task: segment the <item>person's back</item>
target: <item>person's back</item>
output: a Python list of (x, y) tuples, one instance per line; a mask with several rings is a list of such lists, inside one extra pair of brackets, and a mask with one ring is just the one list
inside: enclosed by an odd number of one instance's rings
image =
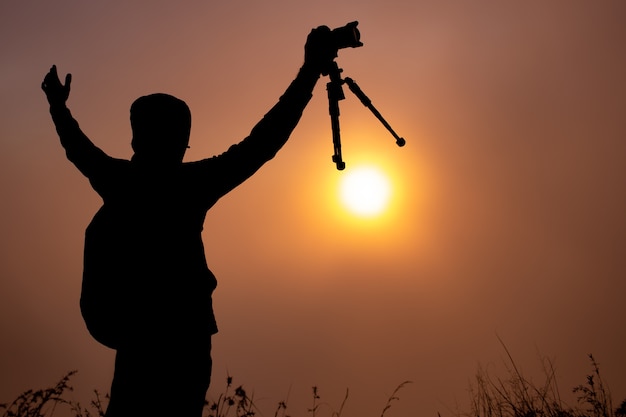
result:
[[(81, 310), (90, 331), (98, 341), (114, 349), (137, 334), (138, 327), (155, 334), (168, 323), (176, 326), (191, 325), (216, 333), (216, 329), (210, 307), (211, 294), (216, 285), (215, 278), (207, 267), (201, 235), (206, 211), (215, 202), (198, 193), (203, 182), (199, 172), (184, 164), (168, 169), (151, 171), (132, 162), (120, 161), (107, 172), (106, 197), (103, 205), (87, 228), (85, 239), (83, 283), (81, 298)], [(164, 333), (174, 332), (175, 327)]]
[(328, 40), (329, 28), (321, 27), (310, 34), (305, 49), (305, 63), (280, 100), (252, 130), (248, 137), (218, 156), (191, 163), (182, 163), (189, 139), (191, 115), (185, 103), (167, 94), (155, 94), (139, 98), (131, 108), (132, 146), (135, 153), (130, 161), (109, 157), (92, 143), (83, 133), (65, 105), (70, 89), (70, 75), (61, 85), (54, 65), (42, 84), (50, 105), (50, 111), (67, 156), (88, 179), (103, 200), (103, 205), (86, 230), (81, 310), (87, 326), (94, 338), (105, 345), (117, 350), (114, 376), (107, 416), (200, 416), (210, 380), (211, 364), (211, 335), (217, 331), (210, 299), (217, 282), (206, 263), (201, 234), (207, 210), (224, 195), (251, 176), (281, 148), (298, 122), (321, 72), (336, 55), (336, 49)]

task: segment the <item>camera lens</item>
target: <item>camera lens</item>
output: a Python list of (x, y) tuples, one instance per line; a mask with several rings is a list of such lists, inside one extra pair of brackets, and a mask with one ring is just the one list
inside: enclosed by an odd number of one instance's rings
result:
[(350, 47), (354, 48), (357, 47), (363, 46), (363, 43), (360, 42), (360, 33), (358, 29), (357, 30), (358, 21), (353, 21), (344, 26), (331, 30), (331, 37), (336, 48), (339, 49)]

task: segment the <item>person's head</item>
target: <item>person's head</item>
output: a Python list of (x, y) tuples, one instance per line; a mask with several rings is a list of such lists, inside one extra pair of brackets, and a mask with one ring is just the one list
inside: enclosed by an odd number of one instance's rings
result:
[(185, 102), (171, 95), (161, 93), (157, 93), (141, 97), (134, 101), (130, 109), (130, 119), (133, 136), (131, 144), (136, 157), (154, 162), (170, 163), (175, 162), (181, 162), (188, 145), (191, 126), (191, 113)]

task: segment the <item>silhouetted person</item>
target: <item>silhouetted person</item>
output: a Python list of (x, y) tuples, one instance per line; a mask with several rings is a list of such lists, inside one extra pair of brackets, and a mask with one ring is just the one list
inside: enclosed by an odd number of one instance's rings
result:
[(187, 416), (200, 417), (211, 374), (211, 335), (217, 332), (210, 296), (216, 286), (216, 279), (207, 266), (201, 234), (206, 213), (219, 199), (252, 175), (283, 146), (298, 122), (321, 72), (334, 58), (337, 52), (328, 41), (329, 28), (321, 27), (312, 31), (305, 46), (305, 60), (297, 75), (278, 102), (252, 130), (249, 136), (219, 156), (188, 163), (182, 162), (188, 143), (192, 116), (185, 102), (166, 94), (154, 94), (138, 98), (130, 108), (133, 156), (130, 161), (111, 157), (95, 146), (81, 130), (66, 106), (70, 90), (71, 74), (62, 85), (54, 65), (41, 84), (50, 105), (50, 112), (68, 159), (88, 178), (93, 188), (103, 198), (103, 204), (86, 230), (83, 279), (80, 306), (87, 328), (97, 341), (116, 350), (115, 370), (107, 416)]

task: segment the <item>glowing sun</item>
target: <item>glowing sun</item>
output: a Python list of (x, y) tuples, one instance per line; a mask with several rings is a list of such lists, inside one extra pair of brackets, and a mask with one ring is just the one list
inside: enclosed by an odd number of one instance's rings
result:
[(344, 176), (341, 181), (339, 190), (341, 201), (348, 210), (355, 215), (362, 217), (373, 217), (383, 213), (389, 202), (391, 191), (391, 187), (389, 179), (384, 173), (377, 168), (372, 166), (364, 166), (344, 171)]

